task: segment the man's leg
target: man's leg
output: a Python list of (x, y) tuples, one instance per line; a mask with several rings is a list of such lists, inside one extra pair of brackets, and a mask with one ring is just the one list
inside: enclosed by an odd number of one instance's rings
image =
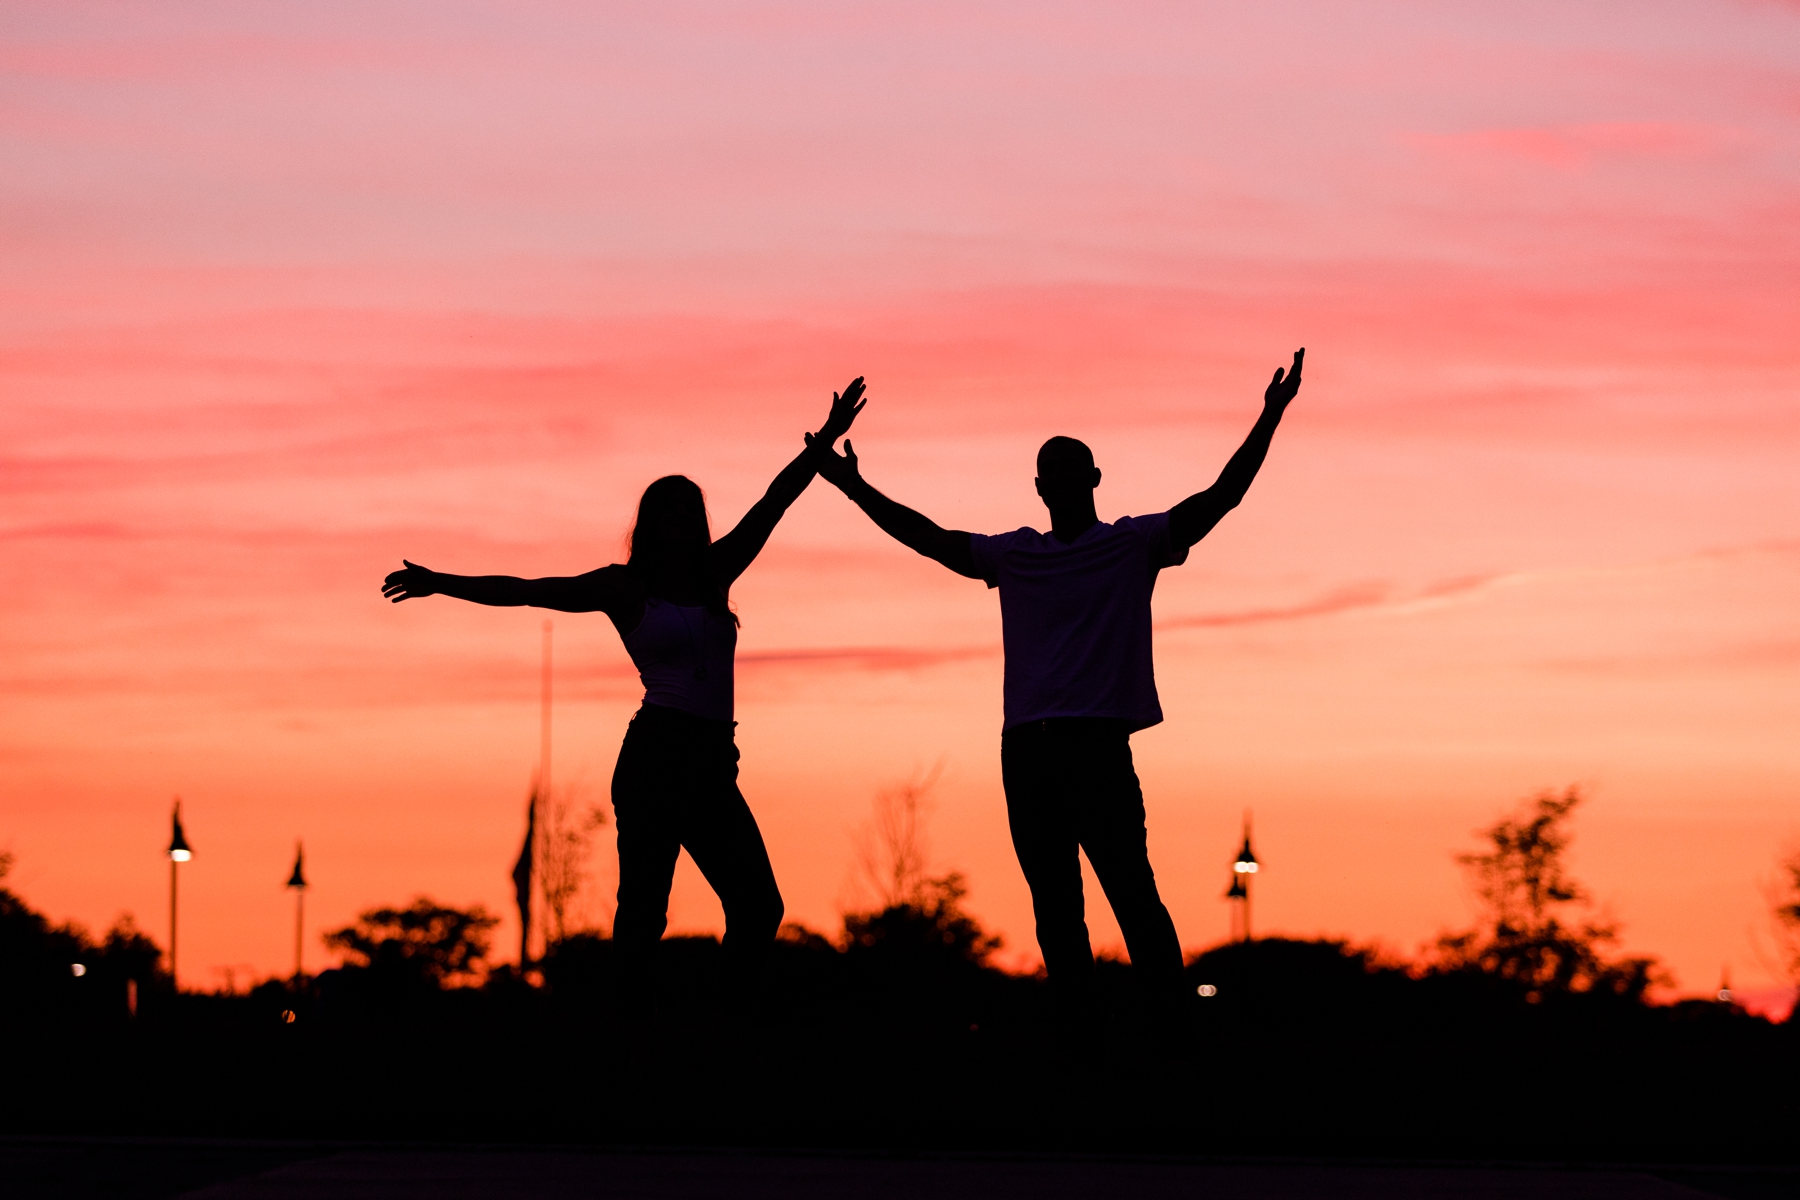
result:
[(1185, 997), (1182, 953), (1173, 922), (1161, 900), (1147, 853), (1146, 813), (1124, 725), (1095, 722), (1082, 731), (1084, 745), (1077, 761), (1071, 763), (1070, 776), (1079, 780), (1083, 795), (1078, 817), (1080, 841), (1118, 919), (1133, 965), (1133, 972), (1145, 994), (1163, 1003)]
[(1015, 726), (1002, 734), (1003, 780), (1013, 844), (1032, 895), (1037, 937), (1052, 987), (1073, 1004), (1084, 1003), (1092, 987), (1094, 964), (1085, 913), (1073, 808), (1074, 795), (1068, 785), (1066, 755), (1056, 723), (1037, 723)]

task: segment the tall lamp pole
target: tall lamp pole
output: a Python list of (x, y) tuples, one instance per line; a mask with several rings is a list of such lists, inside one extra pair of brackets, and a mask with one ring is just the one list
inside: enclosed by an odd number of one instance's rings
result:
[(295, 987), (299, 985), (304, 976), (303, 969), (303, 952), (304, 892), (308, 885), (303, 873), (303, 844), (296, 842), (296, 858), (291, 876), (286, 886), (296, 893), (295, 967), (293, 980)]
[(1259, 871), (1259, 864), (1251, 849), (1250, 828), (1250, 813), (1246, 811), (1244, 822), (1244, 838), (1242, 848), (1233, 864), (1234, 876), (1232, 894), (1241, 894), (1243, 941), (1252, 941), (1251, 922), (1251, 877)]
[(175, 991), (179, 992), (177, 969), (177, 928), (178, 868), (180, 863), (191, 860), (192, 850), (185, 837), (180, 814), (180, 799), (176, 798), (172, 818), (172, 839), (167, 851), (171, 864), (169, 959), (171, 981)]
[(1247, 927), (1247, 913), (1242, 906), (1247, 904), (1248, 896), (1244, 875), (1233, 873), (1231, 884), (1225, 896), (1228, 901), (1238, 906), (1232, 909), (1231, 941), (1243, 941), (1247, 937), (1244, 931)]

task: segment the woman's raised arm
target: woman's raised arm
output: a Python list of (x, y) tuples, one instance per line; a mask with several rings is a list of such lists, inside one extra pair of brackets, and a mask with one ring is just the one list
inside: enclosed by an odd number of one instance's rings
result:
[(819, 432), (811, 437), (809, 446), (781, 470), (765, 493), (731, 531), (714, 542), (712, 549), (713, 567), (721, 587), (728, 587), (756, 558), (786, 511), (810, 483), (816, 471), (815, 444), (828, 447), (847, 431), (866, 403), (863, 377), (857, 377), (839, 394), (835, 394), (827, 420)]

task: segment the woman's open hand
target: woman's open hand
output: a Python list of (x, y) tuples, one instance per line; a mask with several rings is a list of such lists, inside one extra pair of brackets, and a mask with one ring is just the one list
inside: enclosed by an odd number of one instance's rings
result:
[(828, 447), (849, 430), (856, 417), (867, 403), (863, 377), (857, 377), (839, 394), (834, 393), (833, 403), (827, 420), (816, 436), (823, 440)]
[(436, 573), (403, 559), (404, 568), (390, 573), (384, 581), (381, 593), (395, 603), (407, 599), (429, 596), (437, 593)]

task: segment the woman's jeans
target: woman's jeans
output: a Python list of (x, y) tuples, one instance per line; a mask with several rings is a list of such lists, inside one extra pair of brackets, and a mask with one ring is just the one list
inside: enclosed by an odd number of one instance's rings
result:
[(782, 921), (784, 907), (760, 831), (738, 787), (734, 723), (702, 718), (672, 708), (646, 704), (633, 717), (619, 755), (612, 782), (620, 874), (613, 937), (628, 991), (647, 1000), (650, 959), (667, 926), (667, 907), (679, 850), (684, 848), (722, 901), (726, 922), (723, 947), (728, 971), (737, 987), (753, 984)]

